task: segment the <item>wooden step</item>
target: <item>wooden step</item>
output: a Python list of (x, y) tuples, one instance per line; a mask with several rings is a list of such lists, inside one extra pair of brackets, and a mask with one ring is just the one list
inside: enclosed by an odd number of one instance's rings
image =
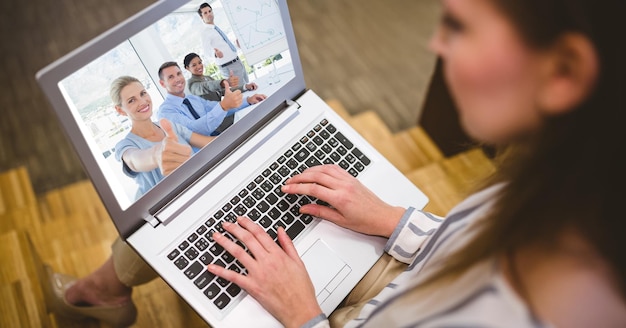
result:
[(494, 165), (484, 154), (481, 149), (476, 148), (425, 166), (407, 174), (408, 178), (429, 197), (430, 201), (425, 208), (425, 210), (441, 216), (445, 216), (449, 210), (465, 198), (477, 185), (481, 181), (490, 175), (495, 170)]
[(110, 246), (118, 235), (117, 231), (112, 222), (94, 223), (96, 222), (80, 223), (82, 217), (75, 216), (70, 217), (65, 220), (59, 220), (45, 224), (37, 230), (32, 239), (43, 258), (53, 258), (62, 257), (70, 250), (88, 247), (95, 244), (104, 243)]
[(41, 223), (41, 218), (39, 209), (36, 204), (32, 204), (32, 205), (19, 208), (15, 208), (11, 210), (0, 215), (0, 233), (8, 232), (12, 230), (19, 229), (29, 229), (32, 227), (38, 227)]
[(39, 197), (38, 203), (43, 217), (43, 223), (39, 225), (39, 229), (31, 234), (34, 243), (40, 249), (44, 258), (53, 258), (61, 255), (69, 249), (76, 249), (103, 242), (109, 245), (119, 235), (113, 223), (91, 182), (84, 180), (49, 192)]
[(406, 157), (404, 152), (399, 149), (394, 142), (393, 135), (379, 116), (374, 111), (367, 111), (352, 117), (350, 121), (352, 127), (360, 134), (376, 149), (399, 170), (403, 173), (407, 173), (420, 166), (413, 166), (413, 163)]
[(393, 135), (384, 122), (376, 112), (372, 111), (366, 111), (355, 115), (351, 118), (350, 122), (353, 128), (361, 134), (364, 138), (370, 142), (375, 142), (381, 139), (388, 140), (392, 139)]
[(329, 100), (327, 100), (326, 103), (340, 116), (345, 120), (349, 122), (351, 118), (351, 116), (347, 110), (345, 108), (342, 103), (337, 100), (333, 99)]
[(26, 168), (22, 167), (0, 173), (0, 215), (9, 211), (30, 206), (36, 201), (36, 197)]
[(485, 154), (481, 148), (474, 148), (446, 159), (442, 163), (443, 166), (448, 173), (455, 184), (464, 192), (474, 188), (479, 183), (487, 177), (494, 173), (495, 169), (495, 165)]
[(28, 173), (26, 169), (22, 167), (4, 172), (0, 174), (0, 233), (5, 233), (13, 230), (26, 229), (39, 226), (41, 222), (41, 215)]
[(76, 215), (84, 215), (90, 217), (94, 217), (102, 219), (108, 219), (108, 214), (92, 183), (88, 180), (83, 180), (46, 193), (38, 198), (38, 206), (40, 207), (42, 216), (44, 222), (52, 221), (56, 219)]
[(423, 210), (441, 216), (445, 216), (451, 208), (457, 204), (461, 199), (456, 185), (451, 182), (445, 170), (440, 162), (435, 162), (418, 169), (406, 175), (408, 179), (412, 181), (418, 188), (428, 196), (429, 202)]
[(0, 304), (0, 327), (52, 327), (47, 312), (42, 289), (37, 276), (37, 267), (40, 263), (36, 251), (32, 245), (26, 232), (15, 230), (0, 235), (0, 295), (3, 300)]
[(443, 159), (443, 154), (434, 142), (421, 127), (416, 126), (409, 129), (394, 134), (392, 139), (397, 148), (403, 152), (404, 156), (409, 162), (412, 168), (415, 169)]

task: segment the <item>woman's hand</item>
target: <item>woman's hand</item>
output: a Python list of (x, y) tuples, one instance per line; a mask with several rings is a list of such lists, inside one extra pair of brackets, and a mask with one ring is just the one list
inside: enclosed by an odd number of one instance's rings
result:
[(223, 222), (223, 228), (247, 246), (249, 253), (228, 238), (218, 233), (213, 234), (215, 241), (242, 263), (247, 271), (247, 275), (243, 275), (214, 264), (208, 266), (209, 271), (234, 283), (245, 290), (286, 327), (299, 327), (322, 312), (317, 302), (314, 289), (305, 267), (298, 254), (291, 240), (281, 227), (278, 231), (278, 240), (282, 248), (278, 246), (270, 236), (258, 225), (247, 218), (240, 217), (237, 224)]
[(300, 213), (308, 214), (325, 219), (343, 227), (366, 234), (390, 237), (405, 212), (404, 208), (392, 206), (384, 202), (364, 186), (355, 178), (337, 165), (323, 165), (310, 168), (300, 174), (290, 178), (282, 188), (283, 192), (291, 194), (302, 194), (311, 196), (328, 203), (332, 207), (316, 204), (303, 205), (300, 209)]

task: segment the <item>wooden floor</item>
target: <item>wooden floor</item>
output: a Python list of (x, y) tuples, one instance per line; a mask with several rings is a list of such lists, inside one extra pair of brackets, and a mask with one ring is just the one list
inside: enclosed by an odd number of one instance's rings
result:
[[(395, 132), (410, 127), (416, 122), (426, 87), (431, 75), (434, 58), (427, 48), (427, 41), (438, 19), (439, 0), (397, 0), (391, 1), (369, 0), (288, 0), (296, 37), (298, 41), (307, 86), (313, 89), (324, 99), (336, 99), (342, 102), (349, 113), (355, 114), (369, 110), (377, 111), (385, 123)], [(6, 78), (0, 80), (2, 117), (0, 121), (0, 171), (22, 166), (27, 167), (36, 193), (42, 193), (84, 179), (86, 176), (76, 154), (67, 141), (54, 114), (36, 82), (35, 75), (37, 71), (150, 4), (154, 0), (108, 0), (105, 5), (99, 0), (30, 0), (26, 1), (1, 1), (0, 6), (0, 54), (0, 70)]]
[[(38, 195), (34, 192), (29, 172), (24, 167), (0, 173), (0, 296), (3, 300), (0, 304), (0, 327), (105, 327), (95, 320), (72, 321), (47, 313), (40, 285), (35, 273), (37, 263), (34, 259), (38, 254), (57, 271), (78, 276), (84, 276), (100, 266), (110, 255), (110, 246), (117, 234), (91, 183), (84, 180)], [(369, 111), (353, 116), (337, 100), (327, 102), (410, 179), (432, 199), (425, 209), (442, 216), (462, 198), (474, 182), (493, 172), (493, 165), (478, 148), (446, 159), (422, 129), (416, 126), (393, 133), (375, 112)], [(204, 327), (208, 326), (161, 280), (157, 279), (149, 283), (135, 288), (133, 298), (139, 310), (138, 320), (134, 327)]]

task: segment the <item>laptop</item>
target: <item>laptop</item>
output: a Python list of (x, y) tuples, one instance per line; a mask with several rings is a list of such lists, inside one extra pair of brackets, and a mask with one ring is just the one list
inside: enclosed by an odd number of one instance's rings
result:
[(180, 63), (187, 52), (201, 53), (200, 38), (202, 23), (196, 12), (202, 1), (162, 0), (153, 4), (36, 73), (37, 80), (47, 96), (121, 236), (206, 322), (215, 327), (273, 327), (281, 325), (244, 291), (237, 286), (208, 272), (205, 266), (211, 262), (244, 273), (246, 268), (209, 238), (214, 231), (223, 231), (221, 223), (241, 215), (250, 217), (275, 238), (277, 228), (283, 226), (292, 238), (314, 284), (318, 301), (327, 316), (334, 310), (384, 252), (385, 239), (356, 233), (315, 217), (299, 214), (298, 209), (304, 204), (319, 201), (306, 196), (282, 194), (280, 187), (286, 179), (312, 166), (333, 163), (344, 168), (385, 201), (398, 206), (422, 208), (428, 201), (427, 197), (353, 129), (317, 95), (306, 87), (286, 0), (251, 1), (235, 0), (209, 1), (214, 10), (217, 24), (240, 44), (240, 56), (252, 69), (249, 78), (260, 86), (255, 92), (267, 94), (268, 98), (235, 114), (235, 123), (169, 175), (138, 198), (133, 180), (122, 174), (122, 164), (114, 159), (115, 144), (128, 133), (131, 124), (116, 114), (108, 95), (111, 81), (120, 75), (131, 75), (140, 79), (152, 97), (155, 122), (158, 105), (167, 93), (159, 86), (157, 71), (162, 62), (173, 60)]

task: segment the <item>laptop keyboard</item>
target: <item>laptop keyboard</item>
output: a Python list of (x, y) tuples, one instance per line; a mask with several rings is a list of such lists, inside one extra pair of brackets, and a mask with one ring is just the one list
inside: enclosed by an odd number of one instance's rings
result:
[(238, 216), (247, 216), (263, 227), (276, 242), (278, 228), (283, 227), (291, 239), (295, 238), (314, 222), (313, 216), (299, 214), (300, 206), (313, 202), (324, 203), (309, 196), (286, 194), (282, 193), (281, 187), (287, 179), (302, 172), (309, 167), (325, 164), (337, 164), (355, 177), (370, 164), (370, 160), (326, 119), (322, 120), (283, 153), (243, 188), (235, 194), (218, 210), (209, 217), (175, 248), (168, 253), (167, 257), (213, 304), (217, 309), (222, 310), (235, 299), (244, 297), (240, 287), (207, 271), (206, 266), (211, 263), (245, 274), (246, 268), (212, 239), (213, 232), (218, 231), (237, 243), (247, 251), (246, 246), (224, 230), (221, 223), (225, 221), (234, 222)]

